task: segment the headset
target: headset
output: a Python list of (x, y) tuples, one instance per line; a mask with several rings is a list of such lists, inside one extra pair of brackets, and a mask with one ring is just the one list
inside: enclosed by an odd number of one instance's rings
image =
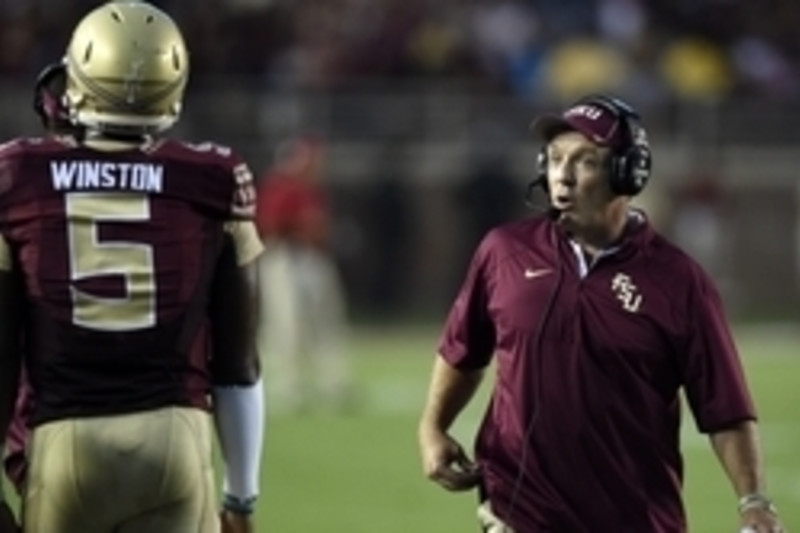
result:
[[(635, 196), (643, 190), (650, 179), (652, 166), (652, 156), (647, 136), (639, 115), (632, 107), (618, 98), (602, 95), (592, 95), (583, 98), (573, 104), (570, 108), (579, 105), (592, 105), (600, 107), (613, 114), (617, 122), (623, 129), (623, 142), (621, 147), (615, 149), (611, 156), (609, 172), (609, 184), (613, 193), (622, 196)], [(539, 150), (536, 163), (536, 180), (529, 185), (528, 195), (537, 185), (549, 193), (547, 177), (548, 159), (546, 145)]]

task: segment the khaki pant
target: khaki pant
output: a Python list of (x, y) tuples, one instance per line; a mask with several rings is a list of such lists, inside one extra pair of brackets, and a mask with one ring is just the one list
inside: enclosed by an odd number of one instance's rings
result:
[(477, 515), (479, 522), (485, 533), (513, 533), (515, 532), (494, 514), (488, 501), (489, 500), (482, 502), (477, 511)]
[(30, 470), (23, 503), (23, 532), (29, 533), (218, 533), (220, 529), (216, 505), (211, 454), (212, 430), (210, 415), (198, 409), (174, 407), (127, 415), (65, 420), (41, 425), (34, 430), (30, 450)]

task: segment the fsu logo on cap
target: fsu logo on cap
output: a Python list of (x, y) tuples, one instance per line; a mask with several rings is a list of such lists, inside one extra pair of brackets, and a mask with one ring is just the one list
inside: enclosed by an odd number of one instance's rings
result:
[(590, 105), (579, 105), (569, 109), (564, 113), (564, 117), (568, 118), (577, 116), (586, 118), (593, 121), (600, 119), (603, 113), (602, 109), (596, 106)]

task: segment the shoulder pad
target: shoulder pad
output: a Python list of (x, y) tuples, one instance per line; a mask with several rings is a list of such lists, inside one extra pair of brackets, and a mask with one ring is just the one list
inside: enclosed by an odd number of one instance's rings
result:
[(249, 167), (239, 155), (229, 147), (213, 142), (192, 143), (183, 141), (173, 141), (161, 144), (161, 149), (170, 152), (176, 156), (210, 168), (212, 173), (218, 178), (229, 182), (230, 195), (225, 207), (232, 219), (252, 219), (255, 215), (255, 204), (256, 196), (252, 172)]

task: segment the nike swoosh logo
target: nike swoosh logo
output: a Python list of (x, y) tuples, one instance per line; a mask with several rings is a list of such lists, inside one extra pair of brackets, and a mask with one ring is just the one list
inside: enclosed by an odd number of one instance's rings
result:
[(551, 273), (552, 269), (548, 268), (540, 269), (529, 269), (527, 267), (524, 271), (524, 277), (527, 279), (532, 279), (540, 277)]

